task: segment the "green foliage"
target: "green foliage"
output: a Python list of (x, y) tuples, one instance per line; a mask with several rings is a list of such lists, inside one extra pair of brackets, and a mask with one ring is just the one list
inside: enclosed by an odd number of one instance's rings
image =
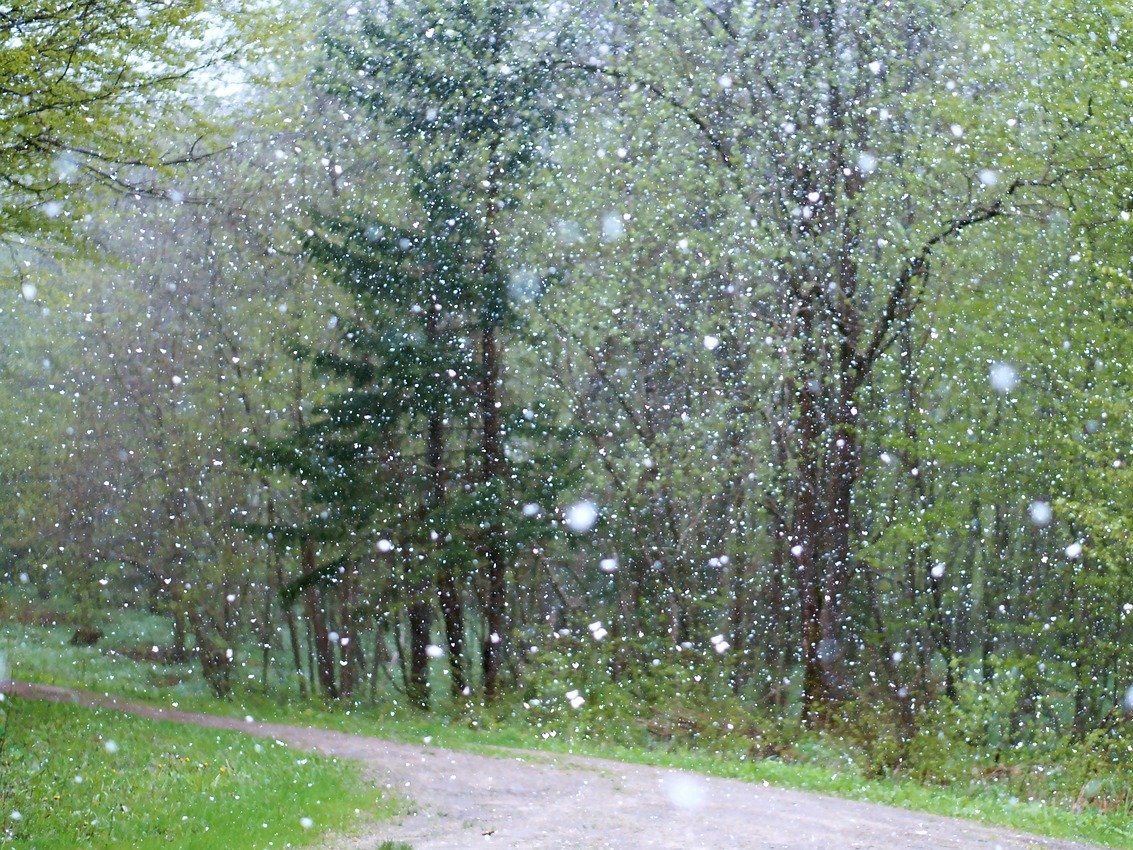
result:
[(55, 231), (77, 216), (75, 186), (92, 181), (127, 189), (132, 181), (123, 169), (158, 168), (207, 152), (196, 148), (170, 157), (152, 128), (169, 119), (195, 124), (193, 105), (181, 85), (192, 70), (219, 60), (231, 46), (224, 43), (235, 34), (216, 11), (199, 0), (133, 3), (109, 0), (79, 5), (51, 0), (21, 0), (6, 13), (5, 29), (8, 36), (0, 52), (0, 82), (5, 106), (0, 124), (0, 168), (4, 187), (0, 194), (0, 235), (6, 238)]

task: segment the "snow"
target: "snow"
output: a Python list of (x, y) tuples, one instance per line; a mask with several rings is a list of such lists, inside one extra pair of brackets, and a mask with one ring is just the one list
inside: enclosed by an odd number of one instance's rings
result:
[(1051, 522), (1053, 518), (1053, 511), (1049, 503), (1041, 500), (1035, 500), (1029, 507), (1029, 513), (1032, 523), (1036, 526), (1042, 528), (1048, 526)]
[(1018, 382), (1018, 374), (1014, 366), (1008, 363), (1002, 362), (992, 364), (989, 371), (989, 379), (992, 387), (995, 391), (1005, 394), (1011, 392), (1016, 386)]
[(593, 529), (598, 519), (598, 510), (596, 505), (587, 499), (570, 505), (564, 512), (564, 522), (569, 529), (576, 533), (586, 533)]
[(701, 779), (690, 774), (680, 773), (672, 773), (665, 776), (662, 780), (662, 791), (666, 799), (675, 807), (681, 809), (699, 809), (707, 802), (707, 789)]

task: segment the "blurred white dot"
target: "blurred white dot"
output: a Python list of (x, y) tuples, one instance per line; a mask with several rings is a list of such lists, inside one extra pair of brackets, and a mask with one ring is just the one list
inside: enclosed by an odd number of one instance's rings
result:
[(993, 389), (1001, 393), (1007, 393), (1014, 389), (1018, 382), (1018, 375), (1016, 370), (1010, 363), (1000, 362), (992, 365), (989, 371), (989, 379)]
[(603, 216), (601, 223), (602, 240), (609, 242), (615, 241), (621, 238), (624, 234), (625, 229), (622, 217), (612, 211)]
[(703, 805), (707, 796), (706, 789), (702, 781), (692, 776), (683, 774), (671, 774), (662, 779), (662, 791), (671, 804), (679, 808), (697, 808)]
[(598, 512), (596, 505), (592, 501), (584, 500), (573, 504), (567, 508), (564, 514), (564, 522), (569, 529), (577, 533), (584, 533), (590, 531), (597, 522)]
[(1045, 527), (1051, 523), (1053, 515), (1052, 508), (1048, 502), (1038, 500), (1031, 503), (1029, 510), (1031, 520), (1037, 527)]

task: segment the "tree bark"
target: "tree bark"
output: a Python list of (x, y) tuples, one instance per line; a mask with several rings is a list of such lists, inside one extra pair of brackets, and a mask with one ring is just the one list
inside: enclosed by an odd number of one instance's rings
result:
[(186, 649), (187, 623), (183, 602), (176, 596), (173, 600), (172, 621), (172, 641), (170, 659), (175, 663), (185, 663), (188, 659), (188, 654)]
[(418, 707), (426, 711), (429, 707), (429, 687), (428, 683), (429, 659), (427, 648), (430, 642), (432, 615), (432, 606), (430, 600), (418, 598), (410, 599), (407, 610), (409, 629), (410, 666), (406, 684), (410, 701)]
[[(452, 694), (458, 700), (464, 697), (468, 684), (464, 668), (464, 612), (461, 591), (451, 562), (443, 555), (439, 559), (436, 581), (445, 634)], [(446, 493), (446, 470), (444, 464), (445, 432), (444, 417), (440, 411), (434, 411), (429, 418), (426, 445), (426, 461), (430, 478), (430, 491), (427, 501), (428, 511), (434, 511), (444, 504)], [(433, 304), (426, 321), (427, 336), (434, 345), (439, 342), (439, 320), (437, 304)]]
[[(507, 605), (506, 566), (499, 542), (501, 530), (495, 521), (489, 525), (485, 549), (488, 585), (485, 609), (487, 630), (483, 644), (483, 669), (485, 697), (490, 703), (499, 696), (499, 681), (507, 631)], [(498, 397), (499, 367), (495, 322), (489, 322), (482, 331), (482, 361), (484, 374), (481, 395), (483, 470), (485, 481), (490, 484), (501, 480), (503, 463)]]
[(354, 579), (351, 565), (344, 576), (341, 584), (340, 617), (342, 639), (347, 641), (340, 651), (341, 658), (339, 666), (339, 693), (341, 698), (348, 699), (352, 697), (357, 680), (357, 635), (354, 622)]
[[(325, 697), (337, 700), (339, 693), (335, 674), (333, 649), (330, 642), (323, 604), (323, 594), (313, 585), (307, 589), (304, 594), (308, 619), (311, 627), (316, 671), (319, 686)], [(303, 567), (305, 575), (315, 570), (314, 543), (305, 540), (302, 551)]]
[[(495, 258), (498, 236), (494, 225), (498, 209), (498, 178), (497, 153), (494, 147), (490, 156), (488, 188), (485, 200), (485, 239), (481, 268), (483, 291), (481, 342), (482, 379), (479, 398), (482, 430), (482, 474), (487, 491), (495, 487), (494, 499), (502, 499), (505, 489), (503, 443), (500, 415), (500, 391), (501, 375), (498, 330), (505, 308), (505, 291)], [(487, 565), (486, 632), (483, 642), (482, 659), (485, 699), (492, 703), (499, 695), (503, 656), (508, 647), (507, 566), (501, 544), (503, 530), (494, 516), (488, 526), (484, 550)], [(501, 506), (493, 505), (493, 511)]]
[[(288, 638), (297, 680), (298, 680), (301, 698), (305, 699), (308, 695), (308, 680), (304, 672), (301, 644), (294, 610), (291, 605), (283, 606), (283, 614), (288, 633)], [(285, 584), (282, 565), (282, 559), (276, 554), (275, 561), (275, 576), (277, 588), (283, 588)]]
[(799, 393), (798, 452), (798, 477), (791, 551), (797, 561), (798, 591), (801, 607), (801, 649), (803, 668), (802, 721), (810, 725), (821, 719), (822, 708), (826, 695), (822, 658), (823, 612), (824, 599), (818, 572), (819, 562), (818, 553), (822, 544), (819, 510), (819, 435), (820, 431), (817, 378), (804, 375)]

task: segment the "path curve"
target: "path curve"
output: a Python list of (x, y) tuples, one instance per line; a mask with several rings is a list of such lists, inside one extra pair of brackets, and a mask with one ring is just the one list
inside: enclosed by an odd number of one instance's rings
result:
[(534, 850), (588, 850), (602, 848), (665, 850), (938, 850), (1092, 850), (1088, 845), (1036, 837), (965, 821), (862, 802), (655, 767), (549, 753), (502, 751), (498, 757), (299, 726), (244, 722), (237, 718), (186, 712), (130, 703), (110, 696), (43, 685), (8, 683), (5, 689), (23, 697), (98, 706), (154, 718), (232, 730), (273, 738), (295, 747), (362, 762), (370, 779), (395, 794), (413, 800), (417, 811), (399, 820), (367, 826), (361, 834), (332, 840), (325, 850), (373, 850), (385, 840), (407, 841), (415, 850), (451, 850), (482, 847)]

